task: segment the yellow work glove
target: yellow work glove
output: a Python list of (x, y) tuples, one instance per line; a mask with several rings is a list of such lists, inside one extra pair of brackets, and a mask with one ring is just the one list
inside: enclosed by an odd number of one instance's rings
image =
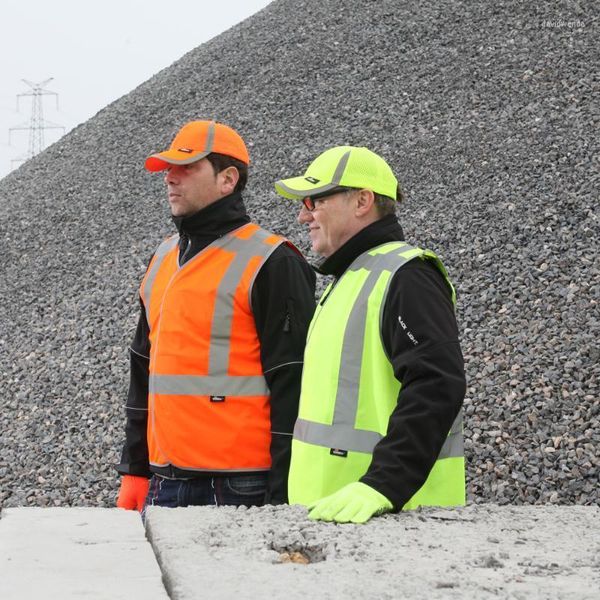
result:
[(393, 509), (393, 505), (386, 497), (369, 486), (360, 482), (354, 482), (347, 485), (338, 491), (308, 506), (309, 512), (309, 518), (314, 520), (333, 521), (341, 523), (366, 523), (373, 515), (378, 515)]
[(137, 510), (141, 512), (144, 506), (146, 497), (149, 489), (149, 480), (145, 477), (129, 475), (123, 475), (121, 479), (121, 484), (117, 501), (117, 507), (129, 510)]

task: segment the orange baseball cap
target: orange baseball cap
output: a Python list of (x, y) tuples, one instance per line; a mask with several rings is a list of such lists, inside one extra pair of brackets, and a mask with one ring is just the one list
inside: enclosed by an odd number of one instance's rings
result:
[(191, 121), (182, 127), (175, 137), (169, 149), (152, 155), (145, 160), (145, 167), (148, 171), (157, 172), (165, 169), (172, 165), (184, 165), (193, 163), (200, 160), (213, 152), (229, 156), (249, 165), (249, 156), (245, 143), (239, 134), (231, 128), (223, 124), (212, 121)]

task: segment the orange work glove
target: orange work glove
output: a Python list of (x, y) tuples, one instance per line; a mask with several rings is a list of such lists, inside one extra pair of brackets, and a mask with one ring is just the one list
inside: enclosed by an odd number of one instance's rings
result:
[(144, 506), (149, 487), (149, 479), (140, 476), (126, 475), (122, 475), (121, 484), (117, 501), (117, 507), (129, 510), (137, 510), (141, 512)]

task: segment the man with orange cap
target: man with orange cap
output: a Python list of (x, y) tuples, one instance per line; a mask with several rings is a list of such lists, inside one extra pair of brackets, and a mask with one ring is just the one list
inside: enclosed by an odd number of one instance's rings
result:
[(190, 121), (178, 132), (168, 150), (150, 156), (144, 165), (151, 172), (164, 171), (170, 209), (178, 232), (158, 246), (140, 286), (141, 314), (130, 354), (131, 376), (127, 405), (126, 440), (117, 469), (122, 477), (117, 507), (142, 511), (147, 504), (171, 507), (193, 505), (252, 505), (287, 502), (287, 482), (293, 426), (297, 413), (304, 345), (308, 326), (314, 310), (315, 272), (290, 242), (250, 222), (241, 195), (246, 184), (249, 160), (246, 144), (235, 130), (214, 121)]

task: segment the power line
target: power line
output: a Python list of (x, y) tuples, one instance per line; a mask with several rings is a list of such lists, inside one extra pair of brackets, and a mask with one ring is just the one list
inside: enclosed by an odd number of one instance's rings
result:
[(44, 88), (54, 78), (50, 78), (42, 82), (35, 83), (25, 79), (21, 80), (31, 88), (31, 91), (24, 92), (17, 95), (17, 110), (19, 110), (19, 100), (23, 97), (31, 97), (31, 114), (29, 122), (9, 128), (9, 145), (11, 142), (11, 136), (12, 132), (22, 130), (29, 131), (29, 141), (28, 152), (24, 155), (11, 161), (13, 163), (26, 161), (40, 153), (45, 148), (44, 137), (44, 131), (51, 129), (60, 129), (65, 130), (64, 126), (53, 123), (48, 121), (43, 118), (43, 96), (53, 95), (56, 99), (56, 107), (58, 111), (58, 94)]

